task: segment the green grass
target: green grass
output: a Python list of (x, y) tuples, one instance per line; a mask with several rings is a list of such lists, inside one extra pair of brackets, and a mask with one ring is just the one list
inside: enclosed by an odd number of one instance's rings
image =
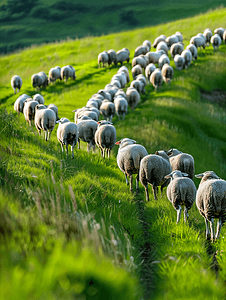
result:
[[(191, 36), (209, 27), (213, 29), (226, 23), (226, 9), (219, 9), (196, 17), (152, 27), (94, 38), (89, 37), (80, 40), (34, 47), (21, 52), (0, 57), (1, 70), (0, 129), (0, 182), (2, 191), (0, 197), (0, 239), (1, 263), (0, 289), (4, 299), (15, 299), (15, 295), (20, 295), (21, 299), (30, 299), (32, 294), (35, 299), (85, 299), (89, 297), (100, 300), (104, 293), (107, 288), (113, 299), (150, 299), (223, 299), (225, 295), (225, 227), (223, 227), (220, 240), (211, 246), (205, 240), (205, 224), (195, 205), (191, 208), (189, 223), (176, 225), (176, 213), (165, 194), (155, 202), (150, 189), (150, 202), (146, 204), (143, 186), (138, 195), (129, 193), (123, 174), (116, 165), (117, 146), (113, 148), (110, 159), (102, 160), (99, 151), (88, 154), (84, 143), (81, 150), (75, 150), (75, 160), (62, 155), (56, 136), (57, 125), (48, 143), (38, 136), (36, 129), (27, 125), (22, 114), (19, 118), (13, 110), (13, 103), (20, 94), (34, 95), (36, 91), (31, 87), (31, 74), (41, 71), (47, 72), (52, 66), (71, 64), (76, 68), (77, 81), (59, 82), (41, 90), (47, 104), (54, 103), (59, 107), (59, 117), (74, 118), (73, 109), (83, 106), (91, 96), (106, 85), (117, 71), (118, 67), (98, 69), (97, 56), (100, 51), (112, 48), (116, 49), (129, 48), (132, 58), (134, 49), (146, 39), (153, 41), (160, 34), (170, 35), (179, 30), (183, 33), (186, 47)], [(213, 170), (225, 180), (225, 145), (226, 139), (225, 108), (202, 99), (200, 90), (225, 89), (226, 71), (226, 47), (223, 43), (218, 51), (213, 52), (211, 47), (199, 52), (198, 60), (192, 63), (189, 69), (181, 71), (175, 70), (175, 76), (170, 86), (164, 84), (156, 94), (152, 86), (147, 86), (141, 102), (134, 111), (129, 110), (124, 122), (112, 119), (117, 131), (117, 139), (129, 137), (144, 145), (149, 153), (174, 147), (194, 155), (196, 174), (208, 170)], [(22, 76), (23, 84), (21, 92), (15, 96), (10, 85), (11, 77), (16, 74)], [(213, 269), (217, 267), (213, 260), (216, 255), (219, 267), (216, 275)], [(81, 273), (81, 265), (84, 270), (80, 282), (77, 275)], [(94, 281), (93, 289), (88, 285)], [(198, 188), (199, 182), (196, 178), (195, 183)], [(130, 62), (127, 66), (131, 70)]]

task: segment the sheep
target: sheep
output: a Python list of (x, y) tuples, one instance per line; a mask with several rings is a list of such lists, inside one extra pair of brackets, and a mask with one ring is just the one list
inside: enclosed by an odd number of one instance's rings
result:
[(158, 50), (160, 51), (153, 52), (149, 52), (145, 55), (148, 57), (149, 61), (149, 63), (157, 64), (161, 55), (165, 54), (165, 51), (163, 50)]
[(66, 149), (66, 156), (68, 159), (68, 145), (72, 145), (71, 146), (72, 159), (74, 159), (74, 148), (77, 143), (78, 139), (78, 133), (77, 126), (75, 123), (71, 122), (66, 118), (62, 118), (59, 120), (55, 122), (59, 124), (57, 131), (57, 138), (60, 143), (61, 143), (62, 153), (64, 152), (64, 148), (63, 145), (65, 145)]
[(163, 78), (162, 77), (161, 70), (158, 68), (157, 67), (151, 75), (150, 78), (150, 82), (151, 82), (155, 89), (156, 92), (158, 88), (161, 87)]
[(211, 38), (210, 42), (211, 42), (212, 45), (214, 50), (218, 49), (221, 44), (221, 38), (218, 34), (214, 34)]
[(114, 147), (116, 140), (116, 130), (112, 123), (108, 121), (103, 120), (98, 122), (98, 126), (96, 131), (95, 133), (95, 137), (94, 137), (96, 145), (101, 149), (101, 155), (104, 159), (105, 157), (105, 150), (107, 153), (108, 158), (110, 158), (110, 152), (113, 147)]
[(197, 49), (195, 45), (194, 44), (190, 44), (185, 48), (191, 51), (193, 59), (196, 60), (198, 56), (197, 53)]
[(165, 41), (166, 40), (166, 36), (164, 35), (160, 35), (160, 36), (156, 38), (153, 44), (153, 47), (156, 48), (158, 44), (162, 41)]
[(148, 155), (148, 154), (147, 150), (143, 146), (139, 144), (134, 140), (128, 138), (124, 138), (119, 141), (116, 142), (116, 145), (120, 145), (119, 146), (117, 157), (117, 164), (119, 168), (125, 175), (125, 177), (127, 185), (129, 184), (127, 177), (127, 175), (130, 179), (130, 190), (132, 193), (133, 189), (133, 174), (137, 174), (136, 181), (136, 189), (138, 192), (139, 188), (139, 176), (140, 162), (143, 158), (144, 157)]
[(14, 91), (14, 95), (15, 94), (20, 91), (20, 90), (22, 86), (22, 82), (23, 84), (21, 77), (18, 75), (14, 75), (11, 80), (11, 85)]
[(32, 85), (35, 89), (36, 88), (40, 89), (42, 85), (44, 87), (48, 86), (48, 79), (47, 75), (43, 72), (40, 72), (36, 74), (33, 74), (31, 78)]
[(150, 65), (149, 63), (145, 69), (145, 75), (148, 81), (149, 83), (150, 81), (150, 77), (152, 73), (153, 73), (156, 68), (156, 66), (152, 63), (150, 63)]
[(137, 106), (140, 101), (140, 95), (136, 89), (134, 88), (127, 88), (126, 95), (126, 97), (128, 104), (132, 110)]
[(77, 123), (77, 121), (80, 116), (85, 115), (89, 117), (97, 122), (98, 122), (99, 118), (97, 112), (92, 110), (90, 107), (84, 107), (80, 109), (76, 109), (72, 111), (75, 112), (75, 116), (74, 118), (76, 125)]
[(87, 143), (87, 149), (88, 153), (93, 147), (93, 152), (95, 152), (95, 138), (94, 140), (96, 129), (97, 131), (98, 124), (97, 122), (91, 119), (83, 119), (86, 118), (90, 118), (86, 116), (82, 116), (82, 117), (77, 124), (78, 136), (78, 149), (80, 149), (80, 140)]
[(38, 104), (39, 106), (39, 102), (32, 100), (32, 98), (27, 98), (24, 103), (24, 107), (23, 111), (25, 119), (29, 124), (31, 126), (32, 121), (34, 121), (35, 115), (35, 108)]
[(181, 214), (182, 208), (181, 206), (184, 206), (184, 222), (186, 222), (189, 216), (188, 211), (192, 206), (195, 200), (196, 194), (196, 187), (194, 183), (191, 179), (187, 177), (189, 175), (178, 170), (176, 170), (165, 176), (166, 179), (171, 178), (171, 180), (168, 186), (166, 191), (168, 200), (170, 201), (177, 212), (177, 223), (181, 222), (180, 221)]
[(101, 62), (103, 67), (104, 67), (107, 62), (108, 64), (109, 59), (109, 55), (108, 55), (107, 51), (105, 51), (101, 52), (98, 56), (98, 65), (99, 69), (101, 66)]
[(24, 103), (27, 98), (31, 98), (28, 95), (24, 94), (20, 96), (19, 96), (15, 102), (14, 105), (14, 109), (18, 114), (19, 115), (21, 113), (23, 113), (24, 105)]
[(156, 50), (157, 51), (163, 50), (165, 53), (166, 54), (168, 54), (168, 49), (169, 51), (167, 43), (164, 41), (162, 41), (157, 45)]
[(143, 45), (148, 47), (148, 51), (152, 50), (151, 49), (151, 42), (149, 40), (145, 40), (143, 43)]
[(123, 88), (122, 87), (120, 81), (116, 79), (111, 80), (111, 83), (110, 84), (115, 86), (119, 89)]
[(114, 117), (115, 113), (115, 107), (114, 103), (110, 102), (109, 100), (105, 99), (102, 103), (100, 107), (100, 113), (103, 115), (104, 119), (110, 122), (111, 122), (113, 117)]
[(205, 28), (203, 35), (205, 36), (207, 45), (211, 44), (210, 43), (210, 40), (212, 36), (212, 32), (211, 29), (207, 28), (206, 30)]
[(40, 104), (44, 104), (44, 97), (43, 96), (39, 94), (35, 94), (33, 97), (33, 100), (38, 102)]
[(190, 44), (194, 44), (198, 50), (199, 46), (201, 50), (201, 46), (204, 50), (205, 49), (205, 45), (206, 46), (204, 38), (200, 36), (193, 36), (190, 40)]
[(53, 104), (49, 104), (47, 108), (50, 109), (52, 109), (55, 113), (57, 122), (59, 120), (58, 113), (58, 107), (57, 106)]
[(59, 79), (61, 80), (61, 68), (59, 67), (53, 67), (55, 68), (51, 68), (49, 72), (49, 83), (54, 82), (54, 84), (56, 80)]
[(163, 68), (162, 69), (162, 77), (164, 81), (164, 82), (169, 83), (170, 83), (173, 78), (174, 72), (173, 68), (168, 64), (164, 64)]
[(139, 46), (135, 49), (135, 51), (134, 57), (136, 57), (140, 55), (140, 54), (144, 54), (145, 55), (149, 50), (149, 46), (143, 45)]
[(116, 57), (117, 63), (120, 63), (122, 65), (124, 61), (125, 61), (129, 62), (130, 60), (130, 54), (128, 49), (125, 48), (116, 52)]
[[(75, 70), (73, 66), (71, 65), (67, 65), (71, 70), (71, 78), (74, 80), (77, 78), (75, 74), (76, 71)], [(59, 68), (59, 67), (58, 66), (58, 68)]]
[(143, 95), (146, 91), (145, 90), (145, 86), (147, 85), (146, 78), (143, 74), (139, 74), (136, 76), (136, 80), (140, 81), (142, 84), (142, 88), (141, 93), (143, 93)]
[(131, 88), (135, 88), (138, 92), (140, 94), (142, 93), (144, 86), (142, 82), (136, 79), (132, 81), (130, 85)]
[(122, 116), (123, 120), (124, 120), (126, 113), (127, 115), (128, 104), (127, 99), (122, 96), (118, 95), (120, 96), (117, 96), (114, 100), (115, 107), (115, 111), (120, 121), (120, 117)]
[(117, 65), (116, 52), (115, 50), (111, 49), (107, 51), (108, 57), (108, 65), (111, 65), (113, 62), (116, 66)]
[(172, 59), (174, 59), (175, 55), (177, 54), (181, 55), (181, 54), (184, 49), (184, 47), (182, 43), (180, 42), (176, 43), (175, 43), (171, 46), (170, 51)]
[(99, 109), (102, 102), (102, 100), (100, 104), (96, 99), (89, 99), (86, 104), (86, 107), (94, 107), (98, 109)]
[(185, 61), (184, 57), (183, 57), (180, 55), (176, 54), (174, 58), (174, 62), (176, 67), (176, 69), (181, 70), (185, 68)]
[(219, 27), (221, 28), (217, 28), (214, 30), (214, 34), (218, 34), (220, 37), (222, 41), (223, 39), (223, 35), (225, 31), (225, 28)]
[[(208, 171), (194, 176), (197, 178), (202, 178), (197, 191), (196, 198), (196, 205), (198, 209), (200, 214), (205, 218), (206, 230), (206, 239), (208, 239), (210, 235), (209, 226), (208, 222), (210, 222), (211, 236), (211, 240), (218, 239), (220, 235), (222, 225), (226, 222), (226, 181), (217, 176), (214, 171)], [(214, 218), (218, 218), (217, 232), (215, 237), (214, 224)]]
[[(107, 92), (111, 94), (111, 95), (112, 100), (119, 89), (116, 85), (108, 84), (105, 86), (105, 89)], [(102, 99), (101, 103), (103, 101)], [(98, 101), (100, 101), (99, 99)]]
[(195, 36), (199, 37), (199, 36), (203, 38), (205, 44), (206, 46), (206, 38), (203, 33), (199, 33)]
[(121, 88), (124, 88), (127, 83), (127, 76), (125, 72), (117, 72), (117, 74), (115, 74), (112, 78), (112, 80), (116, 79), (117, 81), (118, 79), (121, 85)]
[(183, 57), (184, 57), (184, 61), (185, 61), (184, 67), (187, 69), (190, 65), (192, 60), (192, 54), (190, 50), (186, 49), (181, 53), (182, 58)]
[(48, 86), (48, 81), (49, 83), (48, 78), (48, 77), (45, 72), (42, 71), (37, 74), (41, 77), (42, 81), (42, 86), (44, 87)]
[(170, 61), (169, 57), (165, 54), (164, 54), (159, 58), (158, 65), (161, 70), (164, 65), (165, 64), (169, 64), (170, 66)]
[(68, 65), (61, 68), (61, 80), (65, 80), (67, 82), (69, 78), (75, 79), (76, 78), (75, 73), (73, 69), (75, 69), (71, 66)]
[(152, 185), (153, 195), (154, 193), (154, 199), (157, 200), (157, 187), (160, 186), (161, 188), (161, 196), (164, 187), (167, 186), (169, 180), (164, 178), (167, 174), (171, 173), (172, 169), (169, 160), (169, 158), (165, 150), (160, 150), (162, 151), (157, 151), (155, 152), (157, 153), (148, 155), (143, 158), (140, 163), (140, 173), (139, 175), (141, 184), (144, 186), (145, 190), (146, 197), (146, 201), (149, 201), (148, 183)]
[(142, 74), (143, 74), (143, 71), (141, 66), (139, 65), (135, 65), (132, 69), (132, 71), (131, 69), (133, 79), (135, 79), (137, 75)]
[(176, 170), (180, 170), (182, 172), (187, 173), (189, 178), (193, 179), (195, 170), (194, 159), (190, 154), (184, 153), (176, 149), (170, 149), (167, 153), (167, 155), (169, 155), (170, 162), (172, 169), (172, 171)]
[(177, 37), (180, 43), (181, 42), (182, 44), (183, 40), (183, 36), (181, 32), (177, 31), (175, 34)]
[(172, 34), (174, 35), (167, 37), (165, 41), (168, 47), (169, 50), (170, 48), (174, 43), (178, 43), (179, 41), (179, 39), (177, 35), (176, 34)]
[(54, 111), (52, 109), (46, 108), (45, 107), (43, 104), (40, 104), (36, 106), (35, 111), (35, 126), (39, 133), (39, 135), (41, 135), (41, 131), (42, 129), (45, 133), (45, 141), (50, 140), (51, 134), (55, 126), (56, 122), (56, 115)]
[(145, 68), (147, 64), (146, 60), (141, 56), (136, 56), (138, 57), (134, 57), (132, 61), (132, 67), (137, 66), (135, 65), (140, 65), (141, 67), (141, 68), (145, 69)]
[(111, 101), (111, 94), (106, 91), (107, 90), (102, 89), (98, 91), (97, 94), (99, 94), (103, 96), (104, 98), (105, 99), (109, 99), (107, 100)]
[(122, 72), (126, 73), (127, 81), (128, 84), (130, 82), (130, 78), (128, 68), (125, 66), (123, 66), (119, 68), (117, 72), (117, 73), (121, 73)]
[(114, 97), (123, 96), (126, 100), (126, 94), (123, 89), (118, 89), (118, 91), (116, 92)]

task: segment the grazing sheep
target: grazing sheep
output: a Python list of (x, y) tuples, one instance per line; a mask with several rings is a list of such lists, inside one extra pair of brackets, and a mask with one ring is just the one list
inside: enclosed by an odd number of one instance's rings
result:
[(173, 78), (174, 72), (173, 68), (168, 64), (164, 64), (163, 68), (162, 69), (162, 77), (164, 81), (164, 82), (169, 83), (170, 83)]
[(175, 34), (177, 37), (180, 43), (181, 42), (182, 44), (183, 40), (183, 36), (181, 32), (177, 31)]
[(55, 68), (51, 68), (49, 72), (49, 83), (54, 82), (54, 84), (56, 80), (59, 79), (61, 80), (61, 68), (59, 67), (53, 67)]
[(97, 93), (104, 97), (104, 99), (109, 99), (107, 100), (111, 101), (111, 94), (106, 91), (107, 90), (102, 89), (97, 92)]
[(20, 76), (18, 75), (14, 75), (11, 80), (11, 85), (14, 91), (14, 95), (15, 94), (20, 91), (20, 90), (22, 86), (22, 80)]
[(188, 211), (192, 206), (195, 200), (196, 192), (196, 187), (194, 183), (189, 177), (185, 177), (189, 175), (180, 171), (174, 171), (169, 174), (165, 176), (166, 179), (171, 178), (171, 180), (167, 188), (167, 197), (169, 201), (170, 201), (177, 212), (177, 223), (179, 223), (181, 215), (182, 207), (180, 206), (184, 206), (184, 222), (186, 222), (189, 216)]
[(166, 40), (166, 36), (164, 35), (160, 35), (160, 36), (156, 38), (153, 44), (153, 47), (156, 48), (158, 44), (162, 41), (165, 41)]
[(184, 153), (176, 149), (170, 149), (167, 153), (167, 155), (169, 155), (170, 162), (172, 169), (172, 171), (179, 170), (182, 172), (187, 173), (189, 178), (193, 179), (194, 177), (195, 168), (194, 163), (194, 159), (190, 154)]
[(116, 130), (112, 123), (107, 121), (100, 121), (99, 120), (97, 129), (95, 133), (95, 142), (97, 146), (101, 149), (101, 155), (104, 159), (105, 157), (105, 149), (107, 152), (108, 158), (110, 158), (110, 152), (113, 147), (114, 147), (116, 140)]
[(170, 51), (172, 59), (174, 59), (175, 55), (177, 54), (181, 55), (181, 54), (184, 49), (184, 45), (180, 42), (176, 43), (175, 43), (171, 46)]
[(80, 109), (73, 110), (74, 113), (75, 111), (75, 118), (74, 118), (76, 125), (77, 123), (78, 118), (82, 116), (83, 115), (87, 116), (96, 121), (97, 123), (99, 119), (97, 112), (92, 110), (90, 107), (84, 107)]
[(24, 107), (23, 111), (25, 119), (29, 124), (31, 126), (32, 121), (34, 121), (35, 115), (35, 109), (38, 104), (39, 106), (39, 102), (32, 100), (32, 98), (27, 98), (24, 103)]
[(152, 50), (151, 49), (151, 42), (149, 40), (145, 40), (143, 43), (143, 45), (148, 47), (148, 51)]
[(217, 28), (214, 30), (214, 34), (218, 34), (220, 37), (222, 41), (223, 39), (223, 35), (225, 31), (225, 28), (219, 27), (221, 28)]
[(132, 81), (130, 85), (131, 88), (135, 88), (138, 92), (140, 94), (142, 93), (144, 86), (142, 82), (136, 79)]
[(182, 58), (183, 57), (184, 57), (184, 61), (185, 61), (184, 67), (187, 69), (190, 65), (192, 60), (192, 54), (190, 50), (186, 49), (181, 53)]
[(77, 126), (75, 123), (71, 122), (66, 118), (62, 118), (55, 123), (59, 123), (59, 125), (57, 131), (57, 138), (60, 143), (61, 143), (62, 152), (63, 154), (64, 150), (63, 146), (65, 145), (66, 149), (66, 155), (68, 159), (68, 145), (71, 145), (72, 159), (74, 159), (74, 148), (77, 143), (78, 139), (78, 133)]
[(113, 117), (114, 117), (115, 113), (115, 104), (110, 101), (106, 99), (104, 99), (100, 107), (100, 113), (103, 115), (104, 119), (110, 122), (111, 122)]
[(112, 78), (112, 81), (117, 80), (120, 82), (121, 86), (121, 88), (124, 88), (127, 83), (127, 76), (125, 72), (118, 73), (117, 71), (117, 75), (116, 73)]
[(140, 95), (136, 89), (134, 88), (128, 87), (126, 93), (126, 97), (128, 104), (132, 110), (137, 106), (140, 101)]
[(29, 98), (31, 97), (25, 94), (24, 94), (20, 96), (19, 96), (15, 102), (14, 105), (14, 109), (18, 114), (19, 115), (21, 113), (23, 113), (24, 105), (24, 103), (28, 97)]
[(158, 50), (160, 51), (153, 52), (149, 52), (145, 55), (148, 57), (149, 61), (149, 63), (157, 64), (161, 55), (165, 54), (165, 51), (163, 50)]
[(128, 104), (127, 99), (122, 96), (118, 95), (120, 96), (117, 96), (114, 100), (115, 107), (115, 111), (120, 121), (120, 119), (121, 115), (124, 121), (125, 118), (126, 113), (127, 115)]
[(138, 57), (134, 57), (132, 61), (132, 67), (137, 66), (135, 65), (140, 65), (141, 67), (141, 68), (145, 69), (145, 68), (147, 64), (146, 60), (141, 56), (136, 56)]
[(176, 69), (181, 70), (185, 68), (185, 61), (184, 57), (183, 57), (180, 55), (176, 54), (174, 58), (174, 62), (176, 67)]
[(212, 38), (212, 33), (211, 29), (207, 28), (206, 30), (205, 28), (203, 35), (204, 35), (206, 39), (206, 43), (209, 47), (211, 36)]
[(41, 135), (41, 131), (42, 129), (45, 133), (45, 141), (50, 140), (51, 134), (55, 126), (56, 122), (56, 116), (55, 112), (51, 109), (45, 108), (46, 107), (42, 104), (40, 104), (36, 106), (35, 111), (35, 126), (39, 133), (39, 135)]
[(211, 38), (210, 42), (211, 42), (212, 45), (214, 50), (218, 49), (221, 44), (221, 38), (218, 34), (214, 34)]
[(117, 63), (120, 63), (122, 65), (124, 61), (125, 61), (129, 62), (130, 58), (130, 54), (128, 49), (125, 48), (116, 52), (116, 57)]
[[(107, 84), (105, 87), (105, 89), (107, 92), (111, 94), (111, 95), (112, 100), (119, 89), (117, 86), (111, 84)], [(100, 101), (99, 99), (98, 101)]]
[(177, 35), (176, 34), (172, 34), (174, 35), (167, 37), (165, 41), (168, 47), (169, 50), (174, 43), (178, 43), (179, 41), (179, 39)]
[(50, 109), (52, 109), (55, 113), (56, 117), (56, 121), (60, 120), (59, 119), (58, 114), (58, 107), (57, 106), (53, 104), (49, 104), (47, 108)]
[(125, 177), (127, 185), (129, 184), (127, 177), (127, 175), (130, 179), (130, 191), (133, 191), (133, 174), (137, 174), (136, 181), (136, 190), (140, 189), (139, 188), (139, 176), (140, 162), (144, 156), (148, 155), (148, 154), (147, 150), (142, 145), (138, 144), (133, 140), (128, 138), (124, 138), (117, 142), (116, 141), (116, 145), (119, 145), (119, 148), (117, 156), (117, 164), (119, 168), (125, 175)]
[(102, 102), (102, 100), (100, 104), (96, 99), (89, 99), (86, 104), (86, 107), (94, 107), (98, 109), (99, 109)]
[(69, 78), (76, 79), (74, 68), (71, 66), (68, 65), (61, 68), (61, 80), (65, 80), (67, 83), (67, 81)]
[(166, 42), (165, 41), (161, 41), (157, 46), (156, 48), (156, 52), (162, 50), (166, 53), (164, 54), (168, 54), (168, 50), (169, 50)]
[(162, 79), (162, 74), (160, 69), (158, 68), (156, 68), (153, 73), (152, 73), (150, 77), (150, 81), (154, 87), (155, 89), (156, 92), (158, 88), (161, 87), (163, 78)]
[(145, 54), (149, 51), (149, 46), (141, 45), (142, 46), (138, 46), (135, 50), (134, 58), (135, 57), (136, 57), (142, 54), (146, 55)]
[(149, 83), (150, 81), (150, 77), (152, 73), (153, 73), (156, 68), (156, 66), (152, 63), (150, 63), (150, 65), (149, 63), (145, 69), (145, 75), (148, 81)]
[(193, 36), (190, 40), (190, 44), (194, 44), (198, 50), (199, 46), (201, 50), (201, 46), (204, 50), (205, 49), (205, 45), (206, 46), (204, 38), (201, 36)]
[(43, 96), (39, 94), (35, 94), (33, 97), (33, 100), (38, 102), (40, 104), (44, 104), (44, 100)]
[(146, 91), (145, 90), (145, 86), (147, 85), (146, 78), (143, 74), (139, 74), (136, 76), (136, 80), (140, 81), (142, 84), (142, 88), (141, 93), (143, 93), (143, 95)]
[(33, 74), (31, 78), (32, 86), (35, 88), (39, 88), (40, 90), (41, 86), (45, 87), (48, 86), (48, 79), (47, 75), (43, 72), (38, 72), (40, 73), (34, 74)]
[(193, 59), (196, 60), (198, 56), (197, 53), (197, 49), (195, 45), (194, 44), (190, 44), (185, 48), (191, 51)]
[[(222, 225), (226, 222), (226, 181), (220, 178), (216, 175), (214, 171), (207, 171), (194, 176), (198, 178), (202, 178), (197, 191), (196, 198), (196, 205), (198, 209), (200, 214), (205, 218), (206, 230), (206, 238), (208, 239), (210, 235), (209, 226), (208, 222), (210, 222), (211, 238), (212, 241), (219, 238)], [(214, 218), (218, 218), (217, 232), (215, 237), (214, 222)]]
[(132, 71), (131, 69), (133, 79), (135, 79), (137, 75), (142, 74), (143, 74), (143, 70), (141, 66), (139, 65), (135, 65), (132, 69)]
[(78, 149), (80, 149), (80, 140), (87, 143), (87, 149), (88, 153), (93, 147), (93, 152), (95, 152), (95, 138), (94, 140), (96, 129), (97, 131), (98, 124), (97, 122), (91, 119), (83, 119), (86, 118), (90, 118), (86, 116), (83, 116), (79, 121), (77, 125), (78, 135)]
[(164, 64), (169, 64), (170, 66), (170, 61), (169, 57), (165, 54), (164, 54), (159, 58), (158, 65), (161, 70)]
[(123, 89), (118, 89), (118, 91), (116, 92), (114, 97), (123, 96), (126, 100), (126, 94)]
[(167, 186), (169, 180), (164, 178), (167, 174), (171, 173), (172, 169), (169, 160), (169, 158), (166, 152), (161, 150), (162, 151), (157, 151), (155, 152), (157, 153), (148, 155), (143, 158), (140, 163), (140, 176), (139, 174), (141, 184), (145, 187), (146, 199), (148, 202), (149, 200), (148, 183), (152, 185), (153, 195), (154, 193), (154, 199), (157, 200), (157, 187), (160, 186), (161, 188), (161, 196), (164, 187)]
[(101, 66), (101, 62), (103, 67), (104, 67), (107, 62), (108, 64), (109, 59), (109, 55), (108, 55), (107, 51), (105, 51), (101, 52), (98, 56), (98, 65), (99, 69)]
[(130, 82), (130, 78), (128, 68), (125, 66), (123, 66), (119, 68), (117, 72), (117, 73), (121, 73), (122, 72), (126, 73), (127, 81), (128, 84)]
[(109, 67), (113, 62), (116, 66), (117, 64), (116, 51), (112, 49), (111, 49), (107, 51), (108, 57), (108, 63)]

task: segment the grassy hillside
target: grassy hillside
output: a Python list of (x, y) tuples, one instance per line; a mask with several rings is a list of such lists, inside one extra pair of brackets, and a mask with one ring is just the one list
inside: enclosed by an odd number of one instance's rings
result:
[(65, 1), (58, 0), (46, 1), (40, 0), (38, 1), (24, 0), (19, 3), (15, 0), (5, 0), (0, 2), (0, 53), (5, 53), (9, 52), (36, 44), (46, 43), (55, 41), (80, 38), (86, 36), (98, 36), (106, 34), (165, 23), (195, 15), (220, 6), (223, 4), (222, 0), (197, 1), (191, 0), (190, 2), (173, 0), (169, 1), (163, 0), (159, 1), (149, 0), (136, 1), (132, 0), (120, 1), (110, 1), (109, 3), (100, 0), (96, 1), (87, 0), (82, 2), (69, 0)]
[[(118, 50), (127, 46), (133, 57), (134, 49), (146, 39), (153, 41), (160, 34), (170, 35), (179, 30), (183, 33), (185, 46), (189, 43), (190, 37), (208, 27), (214, 29), (226, 24), (226, 8), (218, 10), (187, 19), (152, 27), (105, 36), (36, 47), (0, 58), (2, 69), (0, 76), (1, 88), (0, 124), (1, 133), (0, 172), (1, 194), (0, 198), (1, 232), (1, 254), (0, 266), (3, 271), (0, 275), (1, 295), (3, 299), (14, 299), (18, 294), (23, 299), (57, 299), (103, 299), (107, 293), (114, 299), (195, 299), (223, 299), (225, 295), (225, 227), (223, 227), (220, 240), (213, 245), (205, 241), (205, 225), (195, 206), (191, 208), (189, 223), (176, 225), (176, 213), (165, 194), (155, 202), (150, 188), (151, 201), (146, 204), (143, 186), (137, 195), (130, 193), (125, 183), (124, 176), (116, 164), (117, 147), (113, 148), (110, 159), (103, 160), (98, 153), (87, 153), (84, 143), (81, 150), (75, 150), (75, 160), (65, 158), (57, 141), (55, 128), (50, 141), (46, 143), (33, 127), (28, 127), (22, 114), (19, 118), (13, 110), (13, 104), (19, 95), (14, 95), (9, 81), (14, 74), (20, 75), (24, 81), (20, 94), (34, 95), (36, 91), (31, 87), (31, 74), (41, 71), (47, 72), (52, 66), (71, 64), (76, 68), (77, 81), (59, 82), (41, 91), (47, 105), (53, 103), (58, 106), (60, 117), (66, 117), (73, 121), (73, 109), (83, 106), (92, 95), (108, 83), (119, 67), (98, 69), (97, 56), (100, 51), (112, 48)], [(134, 111), (129, 111), (124, 122), (112, 119), (117, 131), (117, 139), (129, 137), (144, 145), (149, 153), (174, 147), (193, 155), (195, 162), (196, 174), (212, 169), (225, 180), (226, 137), (225, 108), (203, 99), (201, 91), (225, 90), (226, 70), (226, 45), (221, 45), (219, 50), (214, 52), (212, 46), (198, 53), (198, 60), (192, 63), (189, 69), (181, 71), (175, 70), (175, 76), (170, 86), (164, 84), (156, 94), (152, 86), (147, 86), (141, 102)], [(130, 71), (132, 65), (126, 64)], [(196, 178), (195, 185), (200, 184)]]

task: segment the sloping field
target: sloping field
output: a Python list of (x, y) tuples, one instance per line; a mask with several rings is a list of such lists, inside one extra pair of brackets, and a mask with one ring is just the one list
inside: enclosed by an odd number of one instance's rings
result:
[[(113, 148), (110, 159), (102, 159), (99, 152), (87, 153), (85, 144), (75, 152), (75, 160), (63, 156), (56, 136), (57, 124), (48, 143), (38, 136), (36, 129), (25, 124), (24, 115), (18, 117), (13, 110), (13, 104), (19, 95), (25, 93), (32, 96), (37, 92), (31, 87), (31, 75), (41, 71), (48, 72), (51, 67), (71, 64), (76, 70), (77, 81), (59, 82), (41, 91), (46, 104), (54, 103), (59, 107), (59, 117), (66, 117), (73, 121), (74, 114), (71, 110), (84, 106), (90, 97), (109, 82), (120, 66), (98, 69), (97, 60), (98, 53), (104, 50), (127, 47), (133, 56), (135, 48), (148, 38), (152, 43), (159, 34), (171, 35), (179, 30), (183, 34), (185, 47), (189, 42), (190, 38), (208, 27), (213, 30), (226, 24), (226, 9), (219, 9), (210, 13), (162, 25), (95, 38), (91, 38), (31, 48), (13, 55), (0, 57), (1, 70), (0, 79), (1, 94), (0, 105), (0, 181), (1, 185), (0, 204), (0, 269), (0, 299), (224, 299), (226, 274), (225, 259), (226, 247), (225, 242), (226, 230), (223, 226), (219, 241), (212, 244), (205, 240), (205, 224), (195, 205), (190, 210), (189, 224), (176, 224), (176, 213), (165, 194), (155, 202), (150, 187), (150, 202), (146, 204), (143, 186), (138, 194), (130, 193), (123, 174), (116, 164), (117, 146)], [(156, 94), (152, 85), (147, 86), (141, 102), (134, 111), (129, 110), (124, 122), (114, 117), (113, 122), (117, 131), (117, 140), (128, 136), (146, 147), (149, 154), (157, 150), (175, 148), (191, 154), (195, 160), (196, 174), (213, 169), (219, 177), (226, 179), (226, 117), (225, 104), (218, 105), (219, 99), (211, 98), (212, 102), (203, 97), (204, 91), (211, 94), (212, 90), (225, 91), (226, 73), (226, 47), (223, 43), (217, 51), (213, 51), (212, 46), (198, 52), (198, 58), (187, 70), (177, 71), (171, 59), (175, 74), (171, 85), (164, 84)], [(16, 74), (22, 77), (23, 85), (19, 94), (14, 95), (10, 83), (11, 77)], [(199, 182), (196, 178), (195, 183), (198, 188)], [(126, 67), (131, 70), (129, 62)]]

